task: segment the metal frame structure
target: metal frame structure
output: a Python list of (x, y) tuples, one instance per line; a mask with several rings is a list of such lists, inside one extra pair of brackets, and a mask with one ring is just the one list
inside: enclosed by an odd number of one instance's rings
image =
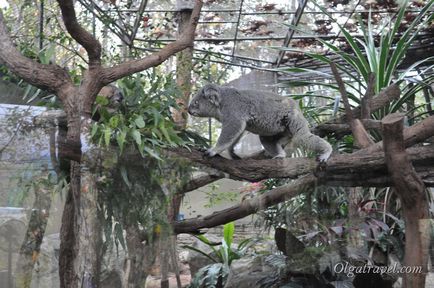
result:
[[(259, 70), (272, 71), (276, 68), (288, 66), (315, 69), (327, 69), (320, 63), (310, 59), (286, 59), (284, 64), (285, 50), (278, 51), (274, 60), (265, 59), (248, 55), (241, 55), (237, 53), (238, 44), (243, 42), (248, 43), (264, 43), (264, 41), (279, 41), (281, 47), (289, 47), (293, 41), (307, 41), (319, 38), (336, 41), (344, 37), (339, 33), (324, 35), (303, 35), (290, 28), (286, 31), (286, 35), (257, 35), (247, 36), (240, 35), (242, 17), (249, 16), (264, 16), (285, 15), (290, 18), (291, 27), (297, 26), (302, 20), (302, 15), (308, 15), (314, 17), (321, 17), (322, 12), (305, 9), (309, 0), (295, 0), (298, 4), (294, 11), (271, 10), (264, 11), (250, 11), (246, 4), (249, 0), (238, 0), (237, 6), (229, 9), (217, 9), (205, 6), (201, 14), (214, 13), (236, 15), (235, 19), (229, 20), (214, 20), (199, 19), (199, 25), (223, 25), (227, 24), (234, 25), (232, 36), (210, 37), (197, 37), (195, 41), (199, 43), (209, 43), (214, 46), (223, 43), (232, 43), (230, 52), (216, 51), (211, 51), (201, 48), (194, 48), (194, 58), (199, 59), (209, 56), (209, 61), (218, 63)], [(156, 51), (165, 43), (175, 41), (175, 37), (145, 38), (138, 36), (140, 25), (143, 15), (149, 15), (153, 13), (167, 13), (176, 15), (176, 9), (158, 9), (148, 8), (149, 0), (139, 0), (140, 4), (133, 9), (124, 9), (112, 3), (103, 8), (94, 0), (77, 0), (82, 6), (93, 14), (95, 18), (107, 24), (108, 29), (119, 38), (123, 44), (131, 49), (137, 49), (143, 51)], [(396, 14), (397, 9), (364, 9), (360, 4), (361, 0), (356, 0), (351, 10), (330, 11), (331, 14), (337, 14), (346, 17), (345, 25), (355, 13)], [(426, 35), (417, 35), (422, 41), (410, 49), (419, 49), (434, 44), (434, 32)], [(134, 17), (134, 25), (129, 25), (122, 20), (124, 13)], [(418, 9), (409, 9), (408, 13), (418, 13)], [(143, 43), (155, 44), (143, 47)], [(329, 57), (334, 56), (325, 54)]]

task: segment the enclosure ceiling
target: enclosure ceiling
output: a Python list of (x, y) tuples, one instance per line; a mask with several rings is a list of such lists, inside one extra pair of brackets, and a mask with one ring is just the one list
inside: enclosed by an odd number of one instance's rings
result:
[[(206, 59), (213, 62), (261, 70), (271, 70), (288, 67), (301, 67), (311, 69), (329, 69), (321, 63), (308, 58), (301, 53), (281, 50), (286, 47), (321, 53), (338, 61), (317, 39), (327, 40), (335, 45), (344, 45), (344, 37), (339, 31), (337, 23), (346, 27), (354, 36), (363, 37), (360, 27), (360, 21), (370, 16), (374, 21), (374, 32), (379, 36), (385, 25), (396, 17), (398, 7), (394, 1), (373, 0), (369, 1), (359, 0), (320, 0), (316, 2), (321, 6), (326, 7), (333, 20), (319, 9), (312, 1), (304, 0), (283, 1), (257, 0), (209, 0), (204, 3), (196, 34), (194, 53), (194, 59)], [(125, 46), (142, 51), (156, 51), (168, 43), (176, 40), (177, 30), (176, 12), (174, 1), (130, 0), (117, 0), (104, 1), (78, 0), (85, 8), (93, 14), (96, 21), (101, 21), (107, 25), (111, 33), (115, 34)], [(421, 57), (434, 56), (434, 26), (417, 35), (414, 44), (409, 51), (410, 59), (416, 60)], [(426, 0), (413, 0), (409, 5), (405, 15), (409, 20), (420, 12)], [(294, 77), (313, 78), (309, 73), (295, 75)], [(292, 77), (286, 73), (287, 79)]]

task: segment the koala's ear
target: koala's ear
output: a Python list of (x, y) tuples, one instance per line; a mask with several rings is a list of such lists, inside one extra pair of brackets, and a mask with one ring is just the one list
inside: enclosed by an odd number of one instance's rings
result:
[(213, 105), (218, 106), (219, 106), (220, 100), (220, 90), (218, 86), (213, 84), (208, 84), (204, 86), (203, 91), (205, 98), (207, 98)]

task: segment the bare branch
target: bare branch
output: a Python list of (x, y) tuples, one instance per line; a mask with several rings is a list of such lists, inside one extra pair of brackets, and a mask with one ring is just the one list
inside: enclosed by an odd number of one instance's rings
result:
[(371, 72), (369, 75), (368, 80), (368, 84), (366, 92), (361, 101), (361, 113), (360, 118), (363, 119), (370, 119), (371, 113), (371, 105), (372, 97), (373, 97), (375, 93), (376, 81), (376, 77), (375, 73)]
[(185, 194), (189, 192), (197, 189), (214, 182), (225, 177), (224, 173), (216, 171), (216, 173), (212, 173), (204, 175), (201, 175), (197, 177), (194, 177), (184, 185), (177, 192), (177, 194)]
[(347, 122), (350, 124), (351, 130), (355, 140), (355, 145), (361, 148), (366, 148), (374, 143), (367, 132), (363, 125), (357, 117), (354, 117), (353, 112), (350, 105), (346, 89), (343, 81), (336, 67), (335, 63), (331, 62), (330, 65), (335, 78), (338, 84), (339, 90), (341, 94), (345, 109)]
[(0, 61), (7, 66), (9, 70), (30, 84), (42, 89), (58, 93), (65, 85), (72, 85), (72, 82), (67, 72), (59, 66), (55, 65), (46, 65), (39, 63), (24, 56), (17, 50), (10, 37), (5, 24), (3, 15), (0, 9)]
[(200, 231), (200, 229), (213, 227), (227, 223), (247, 216), (271, 206), (290, 199), (298, 195), (315, 186), (316, 182), (316, 177), (311, 174), (309, 174), (287, 185), (281, 186), (271, 190), (266, 193), (251, 199), (244, 200), (239, 204), (204, 217), (201, 217), (175, 222), (173, 226), (174, 231), (176, 234), (185, 233), (196, 233)]
[[(309, 173), (315, 172), (317, 168), (317, 163), (314, 159), (306, 158), (293, 158), (258, 160), (253, 159), (233, 160), (229, 160), (218, 156), (211, 158), (203, 158), (203, 154), (197, 150), (177, 149), (170, 152), (177, 156), (189, 159), (194, 162), (206, 165), (227, 173), (234, 179), (247, 180), (252, 182), (270, 178), (289, 178), (294, 179)], [(360, 154), (356, 153), (336, 155), (332, 156), (327, 162), (326, 169), (318, 176), (321, 183), (334, 186), (357, 187), (355, 186), (376, 187), (386, 187), (391, 185), (390, 177), (388, 175), (383, 152), (378, 151), (368, 154), (364, 153)], [(434, 186), (434, 168), (432, 164), (434, 160), (434, 145), (421, 147), (409, 148), (408, 152), (415, 168), (422, 178), (427, 186)]]
[(81, 45), (82, 45), (87, 52), (89, 57), (89, 65), (100, 65), (101, 61), (101, 44), (87, 31), (79, 24), (77, 20), (73, 2), (72, 0), (57, 0), (59, 4), (61, 11), (63, 20), (67, 30), (72, 37)]
[[(404, 129), (403, 134), (404, 139), (405, 147), (410, 147), (418, 143), (420, 143), (429, 138), (434, 136), (434, 116), (429, 116), (429, 117), (414, 125)], [(380, 141), (369, 147), (365, 149), (360, 150), (354, 153), (354, 154), (358, 155), (375, 152), (383, 150), (383, 141)]]
[(116, 80), (140, 71), (157, 66), (174, 54), (188, 47), (193, 46), (195, 31), (203, 3), (203, 0), (196, 0), (195, 6), (192, 12), (191, 19), (184, 31), (176, 41), (169, 44), (162, 49), (144, 58), (125, 62), (113, 67), (102, 69), (102, 79), (104, 86)]

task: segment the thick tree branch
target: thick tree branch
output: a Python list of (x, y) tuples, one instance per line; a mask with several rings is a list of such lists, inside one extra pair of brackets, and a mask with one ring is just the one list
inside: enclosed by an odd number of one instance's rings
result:
[[(434, 116), (430, 116), (414, 125), (404, 129), (403, 132), (404, 143), (405, 147), (410, 147), (418, 143), (420, 143), (429, 138), (434, 136)], [(383, 141), (380, 141), (369, 147), (365, 149), (360, 150), (354, 153), (358, 155), (367, 154), (383, 150)]]
[(68, 73), (62, 67), (55, 65), (46, 65), (39, 63), (24, 56), (20, 53), (12, 42), (7, 30), (2, 13), (0, 9), (0, 61), (7, 66), (9, 70), (27, 82), (39, 88), (51, 91), (56, 93), (64, 88), (64, 87), (73, 85)]
[(61, 11), (63, 20), (67, 30), (71, 36), (73, 38), (81, 45), (82, 45), (88, 54), (90, 66), (96, 65), (100, 65), (101, 61), (101, 44), (87, 31), (78, 23), (74, 7), (74, 4), (72, 0), (57, 0), (59, 4)]
[(430, 225), (429, 206), (424, 184), (413, 167), (405, 150), (405, 146), (403, 134), (403, 130), (404, 114), (390, 114), (382, 119), (384, 142), (384, 148), (388, 170), (390, 174), (397, 194), (401, 201), (405, 223), (405, 236), (406, 236), (404, 265), (411, 267), (422, 267), (422, 273), (409, 274), (407, 273), (403, 275), (403, 287), (409, 287), (420, 288), (425, 287), (425, 282), (426, 270), (428, 259), (428, 254), (430, 235), (429, 229)]
[[(203, 158), (203, 154), (195, 150), (177, 149), (170, 152), (175, 155), (188, 159), (194, 162), (209, 166), (229, 174), (235, 179), (245, 180), (254, 182), (270, 178), (289, 178), (294, 179), (317, 170), (317, 163), (314, 159), (306, 158), (294, 158), (276, 159), (256, 160), (252, 159), (236, 160), (229, 160), (221, 157)], [(373, 187), (386, 187), (391, 185), (386, 166), (383, 151), (378, 151), (368, 154), (358, 154), (358, 153), (335, 155), (328, 160), (326, 169), (318, 176), (322, 184), (352, 187), (360, 186)], [(421, 175), (427, 186), (434, 186), (434, 167), (432, 164), (434, 160), (434, 145), (421, 147), (409, 148), (408, 152), (412, 161), (416, 168), (417, 172)]]
[(196, 27), (199, 19), (201, 9), (203, 4), (203, 0), (196, 0), (194, 8), (192, 12), (191, 19), (188, 25), (178, 39), (178, 40), (167, 45), (162, 49), (144, 58), (125, 62), (113, 67), (102, 69), (102, 81), (104, 85), (106, 85), (116, 80), (132, 74), (138, 72), (142, 71), (151, 67), (154, 67), (160, 64), (174, 54), (184, 49), (193, 45)]
[(227, 223), (247, 216), (257, 212), (258, 211), (287, 200), (296, 196), (315, 186), (317, 181), (316, 177), (310, 174), (296, 180), (290, 184), (278, 187), (252, 199), (248, 199), (243, 201), (239, 204), (204, 217), (201, 217), (175, 222), (173, 226), (174, 231), (176, 234), (185, 233), (196, 233), (200, 231), (200, 229), (213, 227)]

